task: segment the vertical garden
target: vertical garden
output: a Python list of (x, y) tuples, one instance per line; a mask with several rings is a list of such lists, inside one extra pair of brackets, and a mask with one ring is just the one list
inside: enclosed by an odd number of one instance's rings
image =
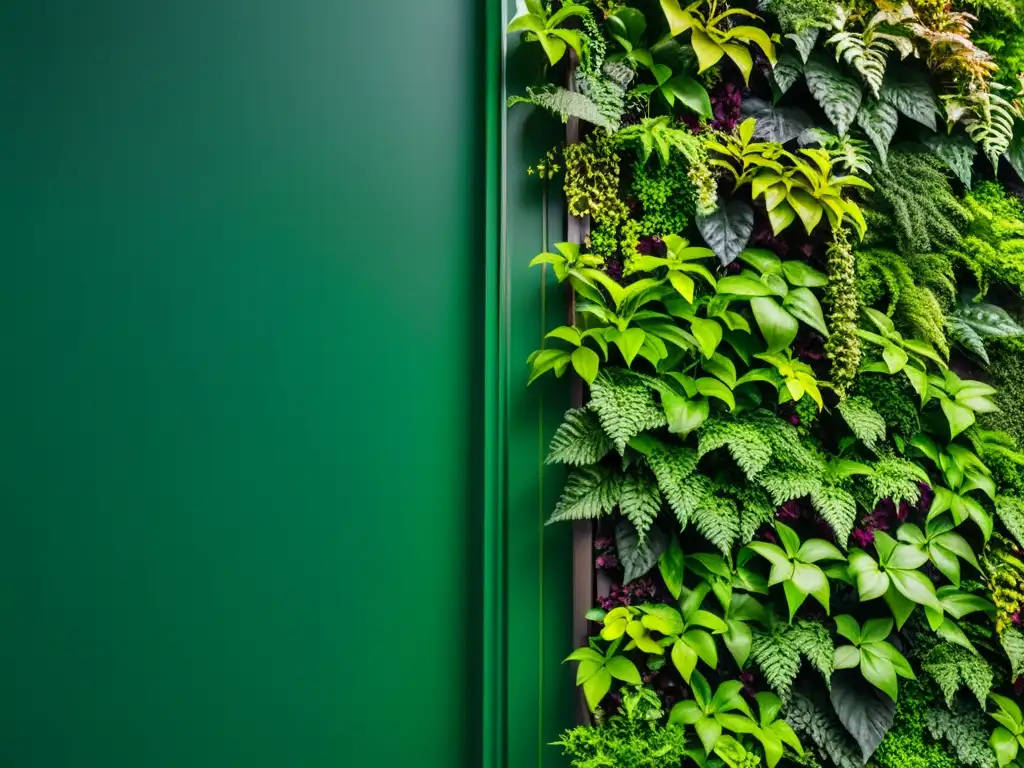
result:
[(872, 0), (702, 0), (686, 6), (676, 0), (525, 0), (507, 30), (533, 47), (547, 78), (510, 100), (510, 109), (542, 109), (569, 123), (571, 141), (555, 147), (531, 169), (550, 194), (563, 194), (578, 236), (538, 255), (531, 265), (564, 283), (574, 322), (551, 329), (529, 360), (531, 377), (576, 376), (582, 396), (554, 435), (547, 461), (567, 465), (567, 482), (550, 522), (583, 524), (592, 545), (587, 621), (589, 640), (567, 655), (590, 716), (556, 742), (576, 768), (775, 765), (899, 768), (1024, 765), (1024, 632), (1024, 203), (1024, 105), (1019, 99), (1024, 58), (1024, 4), (1017, 0), (893, 4)]

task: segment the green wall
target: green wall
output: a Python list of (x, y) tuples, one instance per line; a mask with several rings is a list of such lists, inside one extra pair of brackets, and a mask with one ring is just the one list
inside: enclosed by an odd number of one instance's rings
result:
[(0, 16), (0, 234), (4, 269), (0, 310), (4, 333), (0, 665), (0, 765), (9, 768), (478, 766), (479, 435), (483, 213), (479, 4), (465, 0), (335, 3), (312, 0), (97, 0), (77, 2), (8, 3)]

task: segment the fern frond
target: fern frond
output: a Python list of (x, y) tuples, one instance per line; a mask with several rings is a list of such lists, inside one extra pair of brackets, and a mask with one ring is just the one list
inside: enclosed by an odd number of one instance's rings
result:
[(1006, 529), (1020, 545), (1024, 547), (1024, 499), (1007, 496), (997, 496), (995, 503), (996, 513)]
[(644, 543), (649, 529), (659, 514), (661, 506), (661, 495), (655, 482), (647, 474), (631, 473), (622, 481), (619, 505), (621, 514), (631, 522), (636, 530), (640, 543)]
[(573, 520), (595, 519), (608, 514), (619, 504), (622, 492), (622, 476), (600, 466), (577, 469), (569, 475), (561, 497), (548, 523)]
[(857, 510), (856, 501), (852, 493), (838, 486), (823, 483), (818, 488), (811, 491), (810, 496), (811, 503), (815, 510), (829, 525), (835, 533), (836, 541), (844, 550), (847, 546), (856, 520)]
[[(698, 489), (695, 495), (699, 494), (694, 507), (690, 512), (689, 517), (700, 534), (715, 546), (727, 557), (731, 557), (731, 548), (739, 533), (740, 514), (735, 501), (723, 493), (705, 478), (697, 476), (691, 479), (698, 481), (694, 484)], [(700, 481), (705, 481), (707, 485), (703, 489)]]
[(560, 86), (545, 86), (537, 88), (527, 87), (527, 96), (513, 96), (508, 99), (508, 107), (521, 103), (529, 103), (547, 110), (557, 115), (565, 122), (574, 117), (602, 128), (611, 133), (618, 129), (618, 122), (611, 119), (593, 99), (581, 92), (574, 92)]
[(940, 707), (931, 707), (926, 714), (926, 721), (929, 734), (934, 739), (946, 741), (962, 764), (971, 768), (996, 768), (996, 758), (989, 744), (989, 730), (987, 718), (977, 708), (960, 705), (953, 711)]
[(582, 466), (597, 463), (611, 450), (612, 444), (602, 428), (596, 414), (587, 408), (569, 409), (551, 441), (546, 464), (566, 464), (572, 466)]
[(1012, 680), (1015, 680), (1024, 673), (1024, 633), (1013, 627), (1008, 627), (1000, 634), (1000, 642), (1010, 662)]
[(767, 632), (755, 631), (751, 648), (751, 657), (760, 669), (766, 681), (784, 702), (789, 698), (793, 682), (799, 672), (801, 664), (800, 656), (804, 655), (823, 676), (828, 686), (833, 670), (835, 649), (830, 632), (819, 622), (800, 620), (791, 625), (778, 623)]
[(772, 457), (772, 448), (768, 438), (756, 424), (746, 420), (709, 419), (700, 429), (698, 448), (698, 454), (701, 458), (714, 450), (726, 446), (731, 456), (750, 481), (752, 480), (767, 467)]
[(877, 413), (868, 399), (864, 397), (849, 397), (839, 403), (838, 408), (841, 415), (856, 437), (872, 450), (877, 452), (877, 447), (886, 437), (886, 426), (883, 417)]
[(683, 528), (687, 526), (690, 514), (696, 504), (695, 489), (691, 479), (699, 458), (694, 450), (683, 447), (672, 447), (653, 451), (646, 457), (647, 464), (656, 477), (661, 493), (672, 509)]
[(864, 763), (859, 746), (855, 743), (832, 709), (831, 705), (819, 706), (809, 698), (796, 692), (789, 701), (784, 712), (784, 719), (794, 730), (815, 744), (823, 757), (827, 756), (837, 768), (863, 768)]
[(604, 431), (612, 440), (620, 454), (624, 454), (628, 441), (645, 430), (655, 429), (666, 424), (664, 411), (655, 401), (651, 390), (643, 380), (626, 372), (609, 373), (602, 370), (592, 387), (589, 407), (597, 413)]
[(758, 478), (758, 482), (771, 496), (774, 503), (779, 506), (791, 500), (804, 497), (820, 491), (822, 485), (820, 477), (805, 470), (795, 469), (793, 470), (765, 471)]
[(943, 643), (930, 650), (922, 662), (922, 669), (933, 678), (942, 690), (948, 707), (952, 708), (954, 696), (962, 685), (968, 687), (978, 700), (980, 707), (984, 710), (989, 692), (992, 686), (994, 677), (992, 667), (981, 657), (958, 645), (950, 643)]
[(752, 540), (756, 532), (762, 525), (772, 522), (777, 508), (763, 491), (757, 488), (749, 486), (738, 490), (736, 494), (742, 505), (739, 522), (737, 538), (737, 544), (744, 545)]
[(920, 489), (917, 483), (921, 479), (919, 475), (920, 469), (912, 462), (896, 457), (886, 457), (881, 459), (874, 464), (872, 473), (867, 479), (874, 493), (874, 503), (886, 498), (891, 499), (895, 505), (905, 501), (914, 505), (920, 498)]

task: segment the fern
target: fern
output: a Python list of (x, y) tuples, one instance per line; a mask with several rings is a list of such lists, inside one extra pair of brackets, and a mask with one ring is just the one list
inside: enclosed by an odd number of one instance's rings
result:
[(719, 488), (702, 476), (696, 476), (693, 483), (695, 490), (694, 505), (688, 516), (700, 534), (715, 546), (727, 557), (731, 557), (731, 548), (739, 533), (740, 513), (734, 500), (730, 498)]
[(981, 657), (958, 645), (951, 643), (943, 643), (930, 650), (922, 662), (922, 669), (933, 678), (942, 690), (948, 707), (952, 708), (954, 696), (962, 685), (968, 687), (976, 697), (980, 706), (984, 711), (988, 694), (993, 685), (993, 671), (991, 666)]
[(762, 525), (772, 522), (777, 508), (762, 490), (748, 486), (737, 490), (736, 495), (742, 504), (738, 528), (737, 541), (738, 545), (744, 545), (750, 542), (756, 532)]
[(661, 493), (675, 514), (682, 528), (687, 526), (690, 514), (696, 503), (694, 496), (694, 484), (689, 481), (697, 465), (698, 456), (692, 449), (681, 447), (657, 448), (646, 456), (647, 464), (656, 477)]
[(612, 444), (601, 427), (599, 420), (594, 412), (586, 408), (567, 411), (562, 422), (552, 439), (546, 463), (551, 464), (563, 463), (572, 466), (582, 466), (597, 463), (611, 450)]
[(1006, 529), (1020, 545), (1024, 547), (1024, 499), (1008, 496), (997, 496), (995, 503), (996, 513)]
[[(913, 42), (905, 36), (885, 31), (886, 30), (909, 32), (909, 30), (900, 30), (898, 26), (913, 16), (909, 6), (905, 5), (897, 11), (880, 11), (870, 18), (861, 32), (841, 31), (829, 38), (825, 44), (836, 46), (836, 60), (841, 59), (858, 72), (876, 99), (880, 97), (889, 54), (898, 51), (902, 59), (916, 52)], [(842, 29), (846, 21), (846, 10), (839, 6), (840, 16), (838, 26)]]
[(1010, 102), (991, 91), (976, 91), (966, 96), (956, 95), (943, 97), (950, 123), (961, 120), (967, 133), (974, 142), (978, 144), (991, 161), (994, 168), (998, 168), (999, 159), (1009, 148), (1013, 138), (1016, 109)]
[(841, 415), (854, 434), (859, 439), (870, 449), (877, 452), (879, 443), (886, 439), (886, 427), (884, 419), (876, 412), (867, 398), (861, 397), (851, 397), (840, 402), (838, 408)]
[(631, 522), (636, 530), (640, 544), (645, 543), (648, 530), (658, 516), (661, 506), (661, 495), (655, 482), (647, 474), (629, 473), (621, 484), (621, 493), (619, 501), (620, 513)]
[(920, 489), (917, 482), (924, 479), (920, 474), (921, 470), (912, 462), (894, 457), (885, 457), (874, 464), (872, 473), (867, 477), (869, 483), (874, 493), (874, 504), (887, 498), (897, 505), (904, 501), (913, 504), (917, 503), (920, 496)]
[(815, 744), (822, 756), (832, 761), (837, 768), (863, 768), (864, 762), (861, 756), (861, 751), (836, 716), (831, 706), (819, 706), (809, 698), (796, 692), (789, 701), (784, 712), (784, 719), (792, 728)]
[(727, 446), (730, 454), (747, 477), (751, 481), (768, 466), (772, 456), (772, 448), (768, 438), (756, 424), (748, 420), (709, 419), (700, 429), (698, 448), (698, 454), (701, 458), (720, 447)]
[(758, 479), (759, 483), (769, 494), (775, 504), (780, 506), (791, 500), (804, 497), (820, 491), (821, 487), (821, 479), (813, 473), (805, 470), (796, 469), (792, 470), (765, 471)]
[(845, 549), (848, 545), (849, 539), (856, 521), (857, 507), (855, 499), (850, 492), (838, 486), (823, 484), (818, 488), (810, 493), (810, 499), (813, 507), (829, 525), (835, 533), (836, 542)]
[(565, 122), (570, 118), (577, 118), (603, 128), (611, 134), (618, 128), (618, 123), (610, 121), (593, 99), (583, 93), (571, 91), (561, 86), (543, 86), (538, 88), (527, 87), (527, 96), (513, 96), (508, 99), (508, 107), (521, 103), (533, 104), (557, 115)]
[(1024, 634), (1019, 630), (1010, 626), (1002, 632), (1000, 636), (1000, 642), (1010, 662), (1011, 672), (1011, 676), (1015, 680), (1024, 673)]
[(785, 701), (789, 698), (793, 683), (801, 668), (801, 655), (805, 656), (822, 675), (828, 686), (833, 672), (834, 656), (834, 645), (828, 630), (821, 623), (800, 620), (791, 625), (777, 623), (767, 632), (754, 631), (750, 655), (761, 671), (767, 683)]
[(591, 388), (590, 408), (597, 413), (604, 431), (612, 440), (620, 454), (624, 454), (627, 442), (644, 431), (664, 426), (666, 422), (663, 409), (656, 403), (649, 387), (642, 378), (620, 371), (613, 373), (602, 371)]
[(928, 732), (932, 738), (946, 741), (953, 750), (961, 763), (972, 768), (996, 768), (996, 758), (989, 744), (989, 730), (987, 718), (975, 708), (960, 705), (953, 712), (941, 707), (934, 707), (928, 710), (926, 717)]
[(573, 472), (569, 475), (561, 497), (548, 523), (573, 520), (595, 519), (608, 514), (618, 505), (622, 494), (622, 476), (603, 467), (584, 467)]

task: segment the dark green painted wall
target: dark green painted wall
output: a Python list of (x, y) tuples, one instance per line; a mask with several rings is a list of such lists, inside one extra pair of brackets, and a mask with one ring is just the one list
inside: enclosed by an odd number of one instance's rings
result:
[[(0, 317), (4, 343), (0, 555), (0, 693), (0, 765), (9, 768), (474, 766), (476, 745), (478, 525), (474, 412), (479, 404), (479, 308), (482, 172), (479, 4), (465, 0), (335, 3), (312, 0), (189, 0), (61, 2), (8, 3), (0, 16)], [(532, 635), (523, 654), (539, 651)]]

